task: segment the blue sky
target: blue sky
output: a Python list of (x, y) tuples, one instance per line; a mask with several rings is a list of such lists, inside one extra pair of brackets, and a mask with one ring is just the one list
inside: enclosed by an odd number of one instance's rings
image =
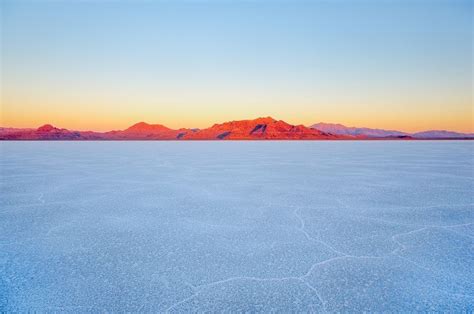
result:
[(443, 128), (469, 131), (473, 130), (472, 85), (472, 27), (473, 7), (471, 1), (337, 1), (8, 1), (2, 1), (2, 125), (17, 126), (34, 126), (46, 122), (79, 129), (99, 129), (121, 128), (137, 121), (163, 123), (172, 127), (204, 127), (220, 121), (270, 115), (293, 123), (338, 122), (353, 125), (417, 130), (429, 128)]

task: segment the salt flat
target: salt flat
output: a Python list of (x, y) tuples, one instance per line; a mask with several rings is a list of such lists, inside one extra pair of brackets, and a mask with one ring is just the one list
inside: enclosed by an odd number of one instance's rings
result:
[(110, 311), (182, 312), (187, 311), (306, 311), (405, 311), (409, 310), (474, 311), (474, 141), (452, 141), (215, 142), (1, 142), (0, 255), (0, 311)]

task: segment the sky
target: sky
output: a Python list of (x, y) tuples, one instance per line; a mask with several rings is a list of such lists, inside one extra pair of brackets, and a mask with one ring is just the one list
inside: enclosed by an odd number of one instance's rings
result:
[(1, 69), (1, 98), (0, 125), (6, 127), (37, 127), (45, 123), (76, 130), (98, 130), (123, 129), (139, 121), (162, 124), (175, 128), (184, 127), (203, 128), (219, 122), (269, 116), (295, 124), (309, 125), (319, 122), (341, 123), (346, 125), (416, 131), (431, 129), (445, 129), (474, 133), (473, 88), (473, 2), (469, 0), (292, 0), (135, 0), (49, 0), (1, 0)]

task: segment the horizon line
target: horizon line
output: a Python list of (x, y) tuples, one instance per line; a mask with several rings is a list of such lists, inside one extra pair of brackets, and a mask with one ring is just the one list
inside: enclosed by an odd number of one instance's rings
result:
[(158, 122), (148, 122), (143, 120), (129, 124), (129, 125), (123, 128), (113, 128), (105, 130), (101, 130), (90, 128), (72, 128), (60, 126), (58, 124), (50, 122), (42, 123), (38, 123), (36, 127), (32, 127), (30, 126), (26, 127), (8, 126), (0, 125), (0, 128), (7, 129), (30, 129), (34, 130), (46, 125), (50, 125), (58, 128), (72, 131), (89, 132), (104, 133), (114, 131), (122, 131), (135, 125), (141, 123), (145, 123), (149, 125), (161, 125), (172, 130), (188, 129), (191, 130), (195, 129), (200, 130), (209, 128), (216, 124), (220, 124), (232, 122), (245, 121), (251, 121), (259, 119), (266, 119), (264, 118), (272, 119), (276, 121), (282, 121), (291, 125), (302, 125), (310, 129), (313, 125), (320, 124), (339, 125), (348, 128), (366, 129), (401, 132), (408, 134), (413, 134), (430, 131), (443, 131), (470, 134), (474, 134), (474, 130), (467, 131), (439, 128), (420, 129), (415, 131), (408, 131), (396, 128), (388, 127), (389, 128), (379, 127), (355, 126), (337, 122), (326, 122), (320, 121), (308, 125), (300, 123), (296, 124), (290, 123), (282, 119), (273, 118), (272, 116), (259, 116), (261, 117), (253, 118), (237, 119), (215, 122), (203, 128), (181, 126), (177, 128), (169, 127), (165, 124)]

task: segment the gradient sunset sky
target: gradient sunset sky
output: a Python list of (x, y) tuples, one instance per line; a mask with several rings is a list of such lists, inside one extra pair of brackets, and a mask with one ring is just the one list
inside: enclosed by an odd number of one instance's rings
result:
[(388, 0), (280, 1), (264, 0), (242, 1), (221, 0), (157, 1), (75, 1), (1, 0), (1, 125), (11, 127), (36, 127), (45, 123), (76, 130), (100, 130), (123, 129), (138, 121), (163, 124), (172, 127), (207, 127), (217, 122), (269, 116), (292, 123), (309, 125), (320, 121), (341, 123), (348, 125), (416, 131), (430, 129), (446, 129), (467, 132), (474, 132), (473, 92), (473, 5), (471, 0)]

